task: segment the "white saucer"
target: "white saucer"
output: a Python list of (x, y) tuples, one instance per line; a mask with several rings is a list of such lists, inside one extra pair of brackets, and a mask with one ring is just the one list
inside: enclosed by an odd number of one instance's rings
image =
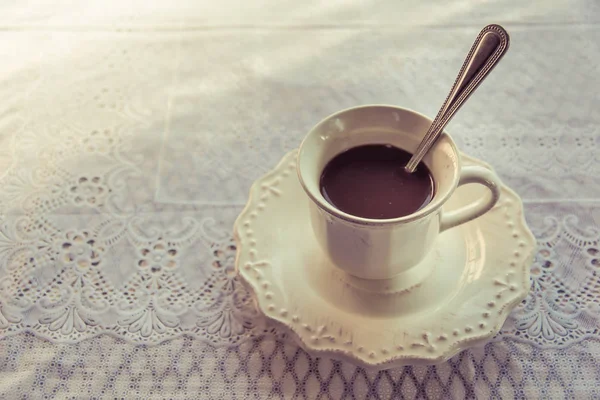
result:
[[(241, 276), (253, 288), (259, 308), (269, 317), (280, 322), (292, 330), (307, 350), (337, 357), (343, 356), (370, 366), (385, 368), (405, 365), (439, 363), (469, 347), (491, 338), (498, 332), (510, 311), (525, 297), (529, 289), (529, 268), (532, 262), (535, 240), (524, 220), (522, 204), (518, 196), (507, 187), (502, 187), (502, 196), (496, 207), (479, 219), (441, 233), (433, 250), (423, 263), (405, 275), (388, 280), (376, 281), (354, 278), (336, 268), (326, 259), (313, 235), (308, 212), (308, 199), (300, 185), (295, 170), (296, 150), (285, 156), (275, 169), (253, 184), (248, 204), (237, 220), (234, 229), (238, 249), (236, 265)], [(466, 185), (457, 190), (445, 207), (453, 210), (486, 190), (476, 185)], [(463, 165), (486, 165), (480, 161), (462, 155)]]

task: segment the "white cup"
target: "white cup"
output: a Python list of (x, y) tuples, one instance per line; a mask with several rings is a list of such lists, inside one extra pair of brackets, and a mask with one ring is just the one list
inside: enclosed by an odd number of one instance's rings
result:
[[(445, 132), (423, 159), (433, 177), (434, 185), (434, 196), (429, 204), (412, 214), (394, 219), (369, 219), (348, 214), (336, 208), (325, 199), (320, 190), (320, 178), (323, 170), (329, 161), (337, 155), (351, 148), (368, 144), (389, 144), (412, 153), (416, 150), (423, 136), (431, 124), (431, 120), (416, 112), (399, 107), (384, 105), (367, 105), (344, 110), (327, 117), (312, 129), (301, 144), (298, 157), (298, 173), (300, 181), (310, 200), (311, 223), (318, 242), (334, 265), (353, 276), (365, 279), (385, 279), (393, 277), (414, 267), (426, 256), (440, 232), (475, 219), (490, 210), (498, 201), (500, 194), (500, 181), (494, 172), (486, 168), (475, 166), (461, 167), (460, 154), (451, 138)], [(459, 185), (477, 183), (490, 188), (488, 194), (457, 210), (443, 213), (442, 207)]]

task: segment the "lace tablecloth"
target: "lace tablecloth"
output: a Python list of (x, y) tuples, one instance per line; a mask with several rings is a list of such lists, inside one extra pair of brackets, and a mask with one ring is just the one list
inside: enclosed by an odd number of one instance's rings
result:
[[(171, 4), (147, 1), (87, 4), (66, 0), (47, 6), (30, 1), (2, 5), (0, 16), (0, 83), (0, 398), (238, 398), (599, 398), (600, 360), (600, 98), (600, 4), (594, 0), (514, 2), (489, 0), (452, 2), (391, 1), (275, 2), (194, 1)], [(530, 293), (490, 344), (463, 352), (443, 365), (372, 372), (346, 362), (311, 356), (296, 346), (285, 331), (262, 318), (234, 272), (235, 245), (231, 235), (233, 221), (244, 205), (251, 182), (274, 166), (287, 150), (294, 149), (311, 126), (332, 111), (369, 102), (396, 104), (434, 115), (479, 30), (490, 21), (503, 24), (513, 36), (509, 54), (448, 128), (464, 152), (489, 162), (524, 199), (527, 220), (538, 240)]]

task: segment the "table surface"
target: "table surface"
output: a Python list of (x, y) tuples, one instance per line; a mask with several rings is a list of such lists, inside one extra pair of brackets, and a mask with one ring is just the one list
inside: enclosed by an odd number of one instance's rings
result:
[[(600, 60), (600, 4), (595, 0), (550, 1), (480, 0), (449, 2), (342, 0), (327, 2), (253, 1), (114, 1), (91, 4), (65, 0), (49, 5), (28, 1), (3, 4), (0, 16), (0, 274), (0, 397), (5, 398), (333, 398), (600, 398), (600, 341), (600, 129), (599, 92)], [(286, 152), (298, 146), (305, 133), (321, 118), (342, 108), (369, 103), (397, 104), (434, 116), (478, 31), (489, 22), (502, 23), (511, 34), (511, 48), (503, 61), (447, 128), (463, 152), (487, 161), (523, 199), (527, 221), (538, 240), (529, 296), (511, 315), (499, 335), (487, 345), (469, 350), (436, 367), (408, 367), (374, 373), (344, 361), (311, 356), (297, 346), (285, 331), (261, 317), (235, 273), (232, 224), (245, 203), (251, 182), (272, 168)]]

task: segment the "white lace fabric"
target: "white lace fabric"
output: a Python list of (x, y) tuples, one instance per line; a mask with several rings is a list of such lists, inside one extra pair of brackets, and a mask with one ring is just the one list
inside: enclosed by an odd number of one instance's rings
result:
[[(325, 6), (314, 2), (296, 6), (264, 1), (263, 6), (187, 1), (172, 7), (160, 2), (131, 2), (112, 7), (59, 3), (51, 10), (41, 5), (8, 6), (0, 19), (1, 34), (0, 107), (0, 397), (5, 398), (399, 398), (599, 398), (594, 382), (599, 379), (600, 269), (600, 112), (596, 109), (600, 7), (594, 2), (582, 0), (563, 4), (495, 2), (455, 6), (434, 2), (426, 12), (420, 3), (338, 1)], [(235, 272), (232, 224), (245, 202), (250, 184), (298, 144), (311, 126), (330, 113), (357, 104), (384, 103), (401, 105), (431, 115), (436, 112), (478, 30), (488, 22), (503, 22), (513, 38), (510, 52), (448, 128), (463, 152), (489, 162), (524, 201), (527, 220), (538, 240), (530, 296), (513, 312), (497, 338), (485, 347), (467, 350), (443, 365), (371, 372), (350, 363), (313, 357), (299, 348), (284, 329), (262, 318)]]

